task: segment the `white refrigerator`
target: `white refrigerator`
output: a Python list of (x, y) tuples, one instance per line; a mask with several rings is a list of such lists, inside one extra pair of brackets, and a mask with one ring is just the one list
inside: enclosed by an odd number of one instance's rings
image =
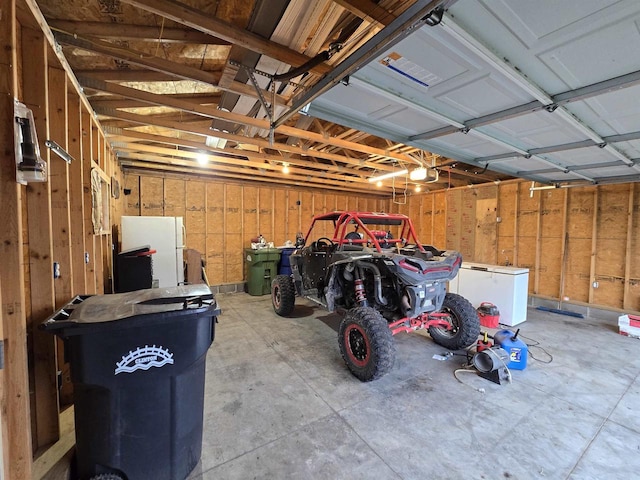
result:
[(184, 273), (183, 258), (184, 240), (183, 217), (138, 216), (121, 216), (121, 251), (149, 245), (151, 250), (157, 250), (152, 256), (152, 263), (154, 286), (163, 287), (175, 286), (184, 284)]

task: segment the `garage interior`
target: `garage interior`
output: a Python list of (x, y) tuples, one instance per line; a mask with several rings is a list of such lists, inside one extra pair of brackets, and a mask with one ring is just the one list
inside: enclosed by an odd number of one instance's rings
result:
[[(169, 0), (0, 0), (0, 66), (2, 162), (0, 168), (2, 223), (0, 295), (2, 305), (0, 375), (2, 479), (68, 479), (74, 446), (73, 389), (63, 344), (38, 326), (77, 295), (113, 294), (123, 216), (182, 217), (185, 247), (201, 255), (205, 277), (223, 311), (207, 361), (202, 459), (188, 478), (633, 478), (639, 467), (640, 423), (634, 409), (640, 399), (638, 340), (618, 334), (618, 317), (640, 314), (640, 37), (640, 5), (632, 0), (493, 2), (478, 0), (233, 0), (176, 2)], [(449, 356), (425, 334), (396, 335), (398, 355), (394, 369), (381, 380), (362, 384), (345, 369), (335, 338), (340, 317), (302, 299), (289, 319), (274, 314), (270, 297), (245, 294), (247, 272), (245, 251), (259, 236), (280, 247), (306, 231), (314, 215), (334, 210), (401, 213), (410, 216), (423, 243), (461, 252), (465, 262), (528, 269), (527, 321), (517, 326), (530, 348), (529, 366), (502, 385), (460, 372), (463, 357)], [(34, 131), (41, 161), (30, 164), (21, 147)]]

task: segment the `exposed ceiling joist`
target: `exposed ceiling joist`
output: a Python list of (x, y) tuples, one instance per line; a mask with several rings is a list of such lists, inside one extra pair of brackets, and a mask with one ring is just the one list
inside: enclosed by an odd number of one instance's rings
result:
[[(206, 15), (200, 11), (175, 1), (163, 0), (121, 0), (122, 2), (169, 19), (197, 30), (226, 40), (234, 44), (278, 60), (293, 66), (299, 66), (308, 62), (311, 58), (287, 47), (265, 39), (259, 36), (212, 17)], [(315, 74), (326, 74), (332, 69), (329, 65), (322, 63), (311, 69)]]
[(83, 21), (50, 20), (49, 24), (54, 31), (81, 36), (89, 36), (115, 40), (138, 40), (154, 42), (183, 43), (188, 43), (210, 45), (230, 45), (229, 42), (204, 33), (185, 28), (174, 28), (166, 27), (162, 28), (153, 26), (117, 23), (111, 23)]
[[(269, 129), (269, 121), (261, 120), (230, 112), (226, 112), (209, 106), (203, 106), (195, 102), (178, 98), (168, 98), (164, 95), (155, 94), (115, 84), (89, 79), (85, 79), (81, 77), (79, 81), (85, 87), (100, 91), (116, 94), (128, 98), (145, 101), (151, 104), (169, 106), (181, 110), (210, 118), (219, 119), (234, 123), (248, 125), (263, 129)], [(288, 135), (372, 155), (378, 155), (404, 162), (417, 163), (408, 156), (396, 154), (390, 151), (368, 146), (364, 144), (335, 137), (330, 137), (300, 129), (283, 125), (276, 130), (279, 132)], [(221, 136), (218, 132), (210, 132), (210, 135)], [(246, 142), (251, 144), (251, 138), (246, 138)]]
[[(276, 142), (272, 144), (267, 140), (220, 132), (213, 132), (207, 127), (198, 127), (183, 121), (175, 121), (163, 119), (156, 115), (150, 116), (139, 115), (120, 111), (109, 111), (96, 109), (96, 113), (117, 119), (144, 125), (153, 125), (203, 136), (210, 136), (214, 134), (220, 138), (239, 143), (250, 143), (258, 146), (262, 148), (272, 149), (301, 155), (327, 159), (353, 165), (361, 165), (363, 162), (359, 160), (349, 159), (343, 156), (315, 150), (316, 149), (306, 149), (299, 147)], [(391, 171), (395, 168), (391, 165), (381, 166), (382, 165), (371, 164), (372, 168), (376, 168), (380, 170)]]

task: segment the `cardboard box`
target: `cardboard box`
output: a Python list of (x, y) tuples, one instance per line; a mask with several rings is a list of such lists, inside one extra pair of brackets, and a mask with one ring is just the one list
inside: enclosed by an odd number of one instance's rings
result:
[(622, 335), (628, 336), (640, 339), (640, 316), (632, 315), (625, 314), (620, 316), (618, 321), (619, 329), (619, 333)]

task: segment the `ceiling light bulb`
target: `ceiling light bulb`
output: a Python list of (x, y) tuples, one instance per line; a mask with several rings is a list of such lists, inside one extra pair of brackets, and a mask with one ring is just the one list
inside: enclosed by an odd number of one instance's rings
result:
[(416, 168), (411, 171), (409, 176), (411, 180), (415, 181), (424, 180), (427, 176), (427, 171), (425, 167), (418, 167), (420, 168)]
[(208, 157), (207, 155), (203, 153), (199, 153), (196, 158), (197, 162), (201, 165), (206, 165), (208, 162)]
[(290, 171), (288, 164), (284, 163), (286, 164), (283, 164), (282, 172), (285, 174), (288, 174)]
[(382, 181), (379, 181), (376, 183), (377, 187), (382, 187), (383, 184)]
[(418, 185), (416, 185), (415, 188), (415, 192), (419, 192), (421, 191), (421, 187)]

